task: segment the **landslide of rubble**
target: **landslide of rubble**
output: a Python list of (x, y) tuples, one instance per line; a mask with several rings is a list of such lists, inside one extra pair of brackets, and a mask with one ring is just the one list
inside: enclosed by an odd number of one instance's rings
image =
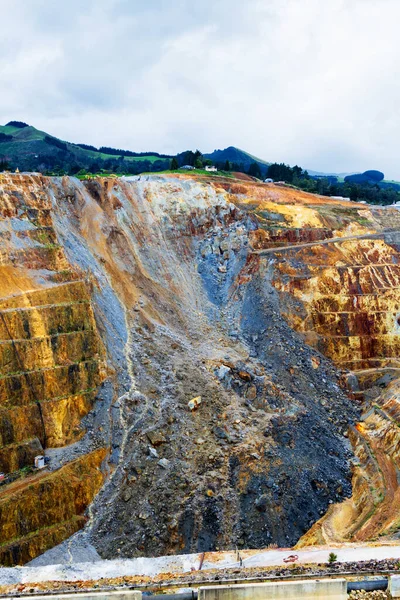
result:
[[(54, 500), (51, 525), (61, 530), (57, 538), (40, 531), (41, 542), (26, 549), (26, 539), (39, 535), (34, 526), (18, 533), (1, 526), (1, 548), (8, 552), (7, 564), (29, 560), (84, 526), (63, 548), (65, 560), (72, 560), (76, 541), (106, 558), (158, 555), (239, 547), (292, 546), (328, 512), (351, 503), (357, 517), (378, 494), (370, 491), (374, 463), (365, 467), (361, 478), (355, 431), (360, 433), (360, 408), (372, 395), (381, 412), (389, 415), (392, 429), (383, 442), (374, 428), (384, 453), (395, 447), (395, 407), (379, 395), (389, 381), (395, 386), (397, 341), (396, 314), (397, 248), (394, 233), (397, 209), (372, 208), (313, 196), (289, 189), (229, 179), (153, 176), (128, 180), (107, 178), (80, 182), (76, 179), (7, 174), (0, 176), (1, 239), (0, 324), (2, 355), (0, 366), (0, 429), (2, 470), (13, 475), (28, 465), (40, 450), (50, 457), (51, 478), (97, 452), (95, 469), (88, 472), (85, 502), (73, 501), (80, 493), (78, 485)], [(42, 474), (18, 478), (20, 510), (33, 511), (31, 483)], [(0, 487), (0, 509), (15, 481)], [(103, 486), (86, 513), (85, 509), (104, 480)], [(345, 378), (352, 387), (351, 399), (345, 392)], [(62, 527), (67, 519), (76, 529)], [(361, 488), (364, 505), (355, 493)], [(377, 532), (373, 523), (367, 536)]]

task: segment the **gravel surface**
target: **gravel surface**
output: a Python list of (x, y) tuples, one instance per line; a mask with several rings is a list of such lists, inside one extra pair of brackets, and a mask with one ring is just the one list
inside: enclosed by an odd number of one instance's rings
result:
[(387, 600), (393, 598), (389, 593), (381, 591), (374, 591), (370, 592), (360, 591), (353, 591), (347, 596), (352, 600)]

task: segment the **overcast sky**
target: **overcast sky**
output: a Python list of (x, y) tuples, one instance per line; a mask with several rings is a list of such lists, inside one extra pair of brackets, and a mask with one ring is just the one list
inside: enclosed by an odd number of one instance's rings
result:
[(282, 161), (320, 171), (346, 172), (377, 168), (384, 171), (387, 178), (400, 179), (399, 151), (400, 129), (400, 0), (159, 0), (0, 0), (2, 23), (0, 41), (0, 125), (17, 118), (68, 141), (112, 146), (139, 151), (154, 150), (167, 153), (199, 148), (203, 153), (232, 144), (268, 161)]

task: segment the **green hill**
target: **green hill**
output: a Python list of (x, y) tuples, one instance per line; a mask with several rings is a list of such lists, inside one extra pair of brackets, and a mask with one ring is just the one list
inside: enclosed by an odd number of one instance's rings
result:
[(234, 170), (247, 172), (252, 163), (256, 163), (260, 168), (262, 174), (265, 175), (270, 163), (267, 162), (233, 146), (227, 148), (222, 150), (214, 150), (212, 153), (204, 154), (204, 157), (212, 160), (214, 164), (222, 167), (228, 160), (232, 165), (232, 169)]
[(368, 183), (372, 185), (379, 183), (384, 180), (384, 175), (381, 171), (373, 170), (368, 170), (363, 173), (359, 173), (346, 176), (344, 179), (345, 182), (352, 183), (359, 183), (361, 184)]
[[(59, 174), (67, 173), (74, 174), (82, 170), (97, 173), (103, 171), (109, 172), (134, 174), (150, 171), (160, 171), (169, 169), (172, 156), (151, 152), (140, 153), (108, 147), (97, 148), (90, 145), (64, 141), (25, 123), (17, 121), (11, 121), (5, 125), (0, 127), (0, 168), (13, 170), (17, 168), (21, 171), (36, 171)], [(204, 159), (209, 159), (222, 170), (228, 161), (232, 170), (248, 172), (251, 165), (255, 163), (259, 166), (262, 176), (265, 176), (269, 163), (262, 160), (240, 149), (231, 146), (223, 150), (215, 150), (211, 153), (203, 155)], [(194, 152), (188, 151), (177, 155), (179, 165), (186, 164), (189, 155), (195, 157)]]
[[(200, 158), (200, 167), (210, 161), (221, 171), (229, 170), (249, 173), (259, 178), (265, 178), (268, 168), (271, 164), (251, 154), (233, 146), (222, 149), (217, 149), (210, 153), (202, 154), (197, 149), (195, 153), (189, 150), (179, 153), (175, 156), (151, 152), (136, 152), (104, 146), (99, 148), (83, 143), (72, 143), (58, 138), (20, 121), (11, 121), (0, 128), (0, 171), (5, 170), (36, 171), (49, 174), (76, 174), (82, 171), (93, 173), (137, 174), (145, 172), (154, 172), (170, 170), (172, 158), (176, 159), (175, 164), (180, 167), (187, 164), (195, 166), (197, 158)], [(398, 182), (382, 181), (384, 174), (378, 171), (368, 171), (363, 174), (355, 174), (345, 177), (346, 183), (379, 185), (380, 188), (392, 188), (397, 191), (400, 187)], [(326, 182), (322, 181), (319, 187), (308, 178), (306, 182), (308, 191), (327, 192), (323, 188)], [(312, 180), (332, 179), (331, 175), (308, 170)], [(345, 173), (334, 177), (340, 180), (331, 183), (342, 184), (341, 177)], [(292, 183), (291, 179), (287, 180), (283, 176), (279, 178)], [(290, 171), (289, 165), (278, 165), (285, 167)]]
[(12, 121), (4, 126), (0, 126), (0, 163), (13, 170), (17, 168), (21, 171), (60, 172), (75, 173), (83, 169), (93, 172), (104, 170), (123, 173), (137, 173), (149, 170), (161, 170), (169, 168), (171, 157), (154, 152), (144, 153), (136, 153), (124, 150), (102, 147), (98, 149), (92, 146), (76, 144), (61, 140), (42, 131), (21, 122)]

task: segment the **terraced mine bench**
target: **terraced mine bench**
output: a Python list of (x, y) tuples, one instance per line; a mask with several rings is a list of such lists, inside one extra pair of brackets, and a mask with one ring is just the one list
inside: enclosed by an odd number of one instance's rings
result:
[(103, 369), (104, 350), (94, 317), (90, 286), (84, 273), (69, 263), (53, 223), (51, 199), (42, 188), (43, 180), (28, 177), (16, 178), (14, 186), (6, 175), (0, 178), (0, 471), (3, 475), (0, 482), (0, 561), (2, 565), (23, 564), (62, 541), (84, 526), (86, 521), (84, 512), (103, 483), (104, 477), (100, 469), (107, 450), (92, 447), (93, 452), (75, 453), (51, 464), (51, 472), (41, 472), (34, 468), (35, 457), (45, 456), (47, 450), (61, 449), (81, 440), (86, 431), (80, 422), (94, 407), (98, 388), (105, 376)]

